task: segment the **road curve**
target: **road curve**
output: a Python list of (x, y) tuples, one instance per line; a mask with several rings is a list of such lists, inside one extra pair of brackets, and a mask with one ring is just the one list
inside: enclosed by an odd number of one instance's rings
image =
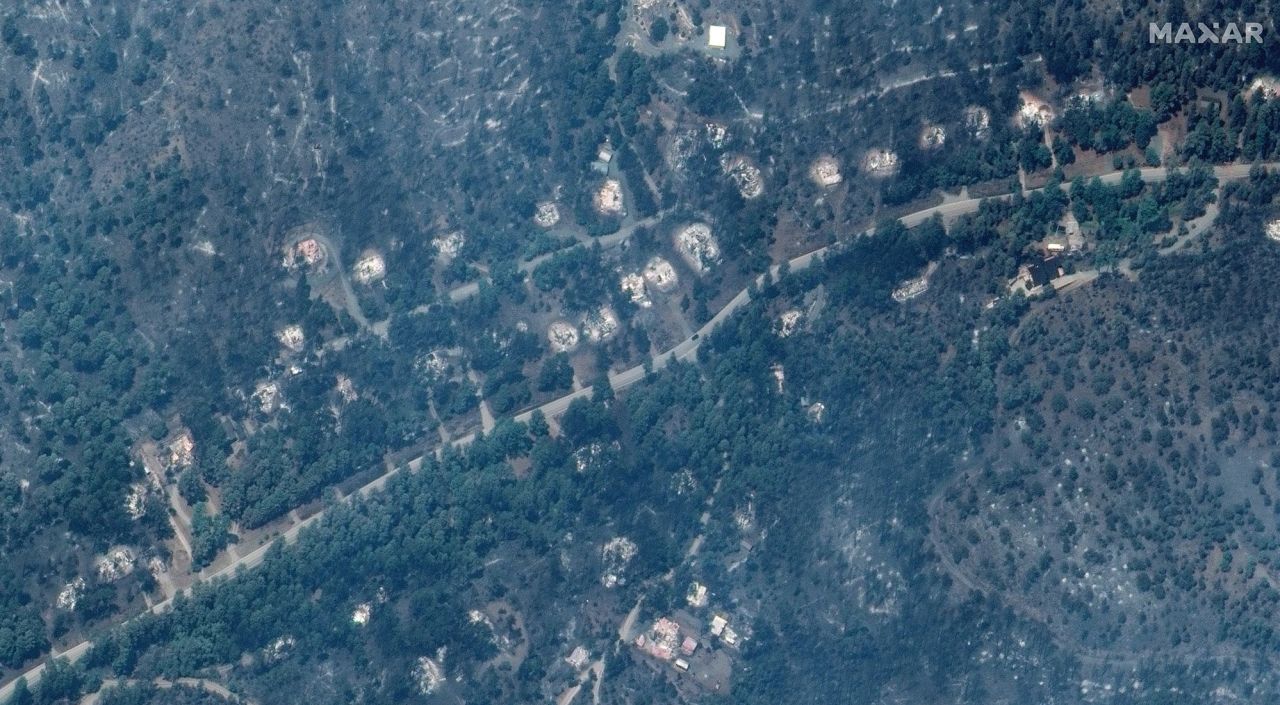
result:
[[(742, 289), (709, 320), (690, 336), (670, 349), (652, 358), (650, 362), (654, 371), (662, 369), (674, 359), (684, 361), (693, 359), (701, 343), (714, 328), (750, 301), (750, 290)], [(930, 207), (901, 216), (897, 219), (908, 227), (918, 225), (937, 214), (949, 221), (961, 215), (975, 212), (985, 199), (1009, 199), (1013, 194), (1002, 194), (983, 198), (972, 198)], [(549, 417), (562, 415), (574, 400), (591, 396), (592, 387), (586, 387), (516, 415), (515, 421), (527, 422), (536, 410)], [(232, 576), (239, 568), (250, 569), (262, 563), (271, 547), (273, 542), (263, 545), (200, 581), (205, 582)], [(614, 390), (624, 389), (643, 379), (646, 372), (643, 364), (608, 376)], [(402, 466), (398, 466), (344, 497), (343, 501), (366, 496), (383, 488), (391, 478), (400, 472)], [(1214, 175), (1221, 182), (1246, 178), (1255, 164), (1231, 164), (1212, 168)], [(838, 244), (821, 247), (791, 259), (788, 263), (791, 271), (803, 270), (835, 248)], [(294, 542), (302, 529), (320, 520), (324, 514), (322, 510), (284, 531), (281, 536), (287, 544)], [(63, 652), (55, 652), (50, 656), (74, 662), (82, 658), (92, 645), (92, 641), (84, 641)], [(1168, 171), (1164, 166), (1139, 169), (1142, 180), (1148, 183), (1159, 183), (1167, 179)], [(38, 681), (46, 666), (44, 661), (22, 674), (31, 686)], [(1114, 171), (1097, 177), (1105, 184), (1119, 183), (1125, 171)], [(17, 678), (0, 688), (0, 704), (7, 702)], [(173, 602), (169, 599), (155, 604), (148, 612), (158, 614), (168, 610)], [(475, 433), (449, 442), (455, 446), (466, 446), (475, 439)], [(773, 265), (766, 274), (775, 281), (780, 271), (780, 265)], [(411, 459), (407, 464), (411, 469), (420, 466), (426, 455)], [(1280, 168), (1280, 161), (1256, 165), (1270, 169)], [(763, 283), (766, 272), (754, 279), (757, 285)], [(438, 454), (442, 448), (438, 448), (431, 454)]]

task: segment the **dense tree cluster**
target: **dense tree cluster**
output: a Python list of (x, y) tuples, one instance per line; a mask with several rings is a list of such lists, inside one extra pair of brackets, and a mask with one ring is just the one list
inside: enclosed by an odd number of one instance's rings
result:
[(1069, 107), (1059, 119), (1058, 124), (1063, 134), (1071, 144), (1103, 153), (1117, 151), (1132, 144), (1144, 150), (1156, 133), (1157, 121), (1150, 111), (1137, 109), (1127, 101), (1117, 100), (1103, 105), (1090, 101), (1081, 101)]
[[(736, 593), (757, 634), (744, 651), (744, 700), (803, 702), (853, 655), (866, 656), (845, 677), (860, 688), (910, 670), (905, 689), (932, 700), (962, 670), (960, 634), (1021, 624), (998, 603), (951, 601), (928, 546), (920, 499), (1015, 418), (1026, 427), (1008, 438), (1039, 464), (1053, 457), (1046, 430), (1132, 432), (1152, 457), (1104, 464), (1098, 486), (1117, 496), (1130, 478), (1172, 507), (1213, 506), (1201, 516), (1170, 513), (1162, 526), (1116, 524), (1154, 542), (1175, 523), (1197, 537), (1196, 558), (1231, 567), (1272, 546), (1225, 538), (1260, 521), (1203, 485), (1161, 484), (1167, 472), (1217, 477), (1219, 453), (1274, 436), (1269, 336), (1249, 333), (1269, 315), (1266, 245), (1218, 231), (1211, 252), (1167, 260), (1156, 249), (1195, 243), (1179, 225), (1206, 212), (1217, 184), (1201, 165), (1151, 185), (1129, 172), (1118, 184), (1062, 176), (1081, 150), (1115, 154), (1115, 164), (1157, 163), (1155, 126), (1185, 118), (1187, 138), (1167, 152), (1195, 164), (1280, 156), (1278, 103), (1241, 83), (1280, 64), (1260, 47), (1150, 45), (1146, 20), (1181, 20), (1186, 8), (1008, 2), (936, 12), (936, 2), (901, 0), (893, 8), (823, 1), (688, 7), (694, 26), (733, 19), (737, 58), (710, 62), (701, 52), (623, 46), (625, 2), (580, 0), (481, 19), (440, 4), (179, 7), (135, 2), (62, 7), (64, 23), (15, 6), (0, 19), (0, 285), (0, 553), (15, 557), (0, 575), (0, 665), (13, 669), (155, 588), (146, 570), (115, 584), (91, 578), (74, 610), (52, 608), (56, 594), (107, 548), (124, 543), (163, 561), (170, 517), (158, 496), (132, 517), (124, 501), (145, 478), (133, 451), (182, 424), (195, 436), (195, 464), (170, 476), (194, 511), (193, 564), (207, 566), (240, 530), (264, 526), (387, 458), (476, 427), (479, 398), (504, 417), (619, 367), (640, 362), (670, 333), (631, 324), (643, 315), (616, 287), (617, 268), (669, 251), (673, 223), (711, 222), (725, 261), (709, 273), (685, 272), (676, 304), (692, 324), (780, 253), (850, 237), (882, 213), (947, 190), (1018, 192), (1018, 170), (1050, 183), (1044, 190), (990, 202), (947, 232), (934, 220), (912, 231), (885, 220), (872, 241), (847, 243), (815, 270), (754, 290), (752, 306), (705, 341), (701, 359), (614, 399), (603, 386), (567, 411), (556, 439), (541, 418), (526, 428), (502, 419), (485, 440), (392, 484), (389, 494), (335, 511), (329, 522), (243, 581), (204, 589), (173, 614), (141, 620), (105, 641), (90, 663), (145, 678), (196, 673), (297, 634), (308, 657), (236, 672), (266, 699), (402, 702), (412, 697), (412, 660), (448, 645), (452, 675), (477, 675), (471, 700), (541, 701), (556, 674), (559, 625), (531, 623), (535, 655), (512, 674), (487, 666), (494, 647), (465, 615), (472, 602), (507, 596), (535, 613), (565, 594), (586, 599), (596, 577), (546, 557), (563, 555), (596, 567), (599, 541), (624, 532), (640, 546), (626, 598), (649, 588), (652, 606), (680, 603), (658, 578), (676, 570), (712, 488), (719, 487), (701, 570)], [(1121, 325), (1096, 315), (1022, 325), (1033, 305), (1003, 287), (1069, 212), (1094, 245), (1063, 266), (1132, 272), (1160, 299)], [(528, 318), (580, 318), (610, 303), (624, 321), (618, 338), (583, 356), (553, 355)], [(879, 623), (855, 606), (892, 602), (893, 588), (839, 558), (854, 530), (855, 518), (922, 597)], [(1012, 126), (1022, 88), (1066, 96), (1096, 69), (1126, 95), (1104, 103), (1074, 102), (1048, 130)], [(1152, 424), (1124, 416), (1144, 394), (1131, 369), (1161, 363), (1205, 378)], [(1222, 222), (1260, 232), (1279, 187), (1262, 173), (1223, 192)], [(1082, 523), (1062, 524), (1051, 553), (1016, 557), (1029, 584), (1048, 579), (1056, 559), (1078, 549), (1084, 566), (1104, 565), (1108, 546), (1085, 546)], [(1210, 351), (1135, 345), (1146, 325), (1203, 330), (1232, 342)], [(893, 304), (886, 293), (945, 258), (934, 287), (961, 305)], [(628, 215), (599, 215), (590, 200), (604, 175), (588, 166), (610, 145)], [(1134, 562), (1143, 594), (1190, 592), (1201, 578), (1187, 568)], [(379, 671), (397, 675), (359, 681), (361, 695), (290, 688), (330, 666), (350, 674)], [(973, 476), (996, 491), (1029, 498), (1044, 488), (1027, 465)], [(305, 233), (324, 238), (326, 265), (283, 271), (281, 252)], [(61, 667), (19, 702), (55, 702), (92, 685)], [(1220, 633), (1248, 647), (1273, 645), (1267, 625), (1240, 615)], [(822, 189), (803, 172), (820, 152), (841, 161), (845, 186)], [(363, 285), (345, 275), (369, 248), (387, 257), (386, 278)], [(894, 176), (858, 173), (868, 148), (891, 149), (900, 159)], [(772, 320), (785, 305), (806, 312), (805, 333), (783, 341)], [(799, 585), (783, 602), (820, 604), (833, 617), (819, 621), (758, 595)], [(362, 633), (346, 617), (382, 588), (389, 599)], [(614, 256), (592, 240), (655, 215)], [(764, 193), (744, 197), (726, 164), (758, 167)], [(563, 224), (534, 233), (535, 204), (558, 198)], [(106, 697), (128, 703), (163, 698), (148, 685), (130, 685)], [(949, 546), (990, 574), (1008, 556)], [(1033, 701), (1046, 691), (988, 676), (982, 682)], [(288, 324), (306, 332), (301, 351), (283, 350), (274, 335)], [(488, 560), (518, 562), (525, 582), (494, 578)], [(1252, 20), (1219, 1), (1196, 9), (1219, 20)], [(648, 39), (668, 41), (678, 18), (658, 17)], [(1239, 612), (1276, 602), (1258, 582)], [(1075, 359), (1040, 368), (1036, 345)], [(447, 256), (439, 238), (458, 234), (462, 245)], [(1253, 498), (1269, 507), (1265, 472)], [(895, 636), (941, 634), (925, 646)], [(945, 142), (923, 141), (926, 128), (944, 130)], [(1096, 332), (1066, 341), (1064, 325)]]

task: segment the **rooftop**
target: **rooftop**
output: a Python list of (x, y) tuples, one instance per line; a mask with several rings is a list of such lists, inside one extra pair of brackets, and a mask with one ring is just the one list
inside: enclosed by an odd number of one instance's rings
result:
[(579, 645), (572, 651), (570, 655), (565, 658), (566, 663), (575, 669), (581, 669), (586, 665), (590, 657), (589, 652), (583, 647)]
[(1058, 276), (1059, 262), (1058, 257), (1051, 257), (1039, 262), (1031, 264), (1028, 268), (1029, 275), (1033, 285), (1040, 286), (1048, 283), (1054, 278)]
[(726, 47), (727, 39), (727, 27), (720, 25), (710, 25), (708, 32), (708, 46), (712, 48), (718, 48), (722, 49)]

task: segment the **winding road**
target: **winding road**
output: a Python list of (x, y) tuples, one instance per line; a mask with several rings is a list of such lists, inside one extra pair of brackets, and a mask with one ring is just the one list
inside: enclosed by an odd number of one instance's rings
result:
[[(745, 287), (690, 336), (670, 349), (652, 358), (649, 363), (653, 371), (661, 370), (674, 360), (686, 361), (694, 358), (701, 343), (712, 330), (750, 301), (750, 291)], [(1011, 193), (983, 198), (972, 198), (950, 202), (909, 213), (898, 218), (904, 225), (915, 226), (937, 215), (949, 222), (962, 215), (975, 212), (985, 199), (1010, 199)], [(592, 387), (586, 387), (516, 415), (515, 421), (527, 422), (536, 410), (551, 418), (563, 414), (574, 400), (591, 396)], [(261, 546), (207, 577), (203, 582), (232, 577), (239, 569), (249, 569), (261, 565), (274, 541)], [(388, 481), (406, 466), (415, 471), (425, 459), (425, 454), (396, 467), (344, 497), (343, 501), (366, 496), (385, 487)], [(614, 390), (623, 390), (644, 379), (647, 373), (644, 364), (608, 376)], [(802, 271), (841, 245), (837, 243), (819, 248), (788, 260), (790, 271)], [(1232, 164), (1213, 168), (1213, 172), (1220, 183), (1247, 177), (1253, 165)], [(293, 543), (304, 528), (320, 520), (324, 514), (323, 510), (292, 525), (279, 536), (287, 543)], [(64, 651), (51, 653), (51, 658), (63, 658), (73, 663), (83, 657), (92, 645), (92, 641), (84, 641)], [(1148, 183), (1163, 182), (1169, 171), (1163, 167), (1139, 169), (1142, 180)], [(30, 686), (37, 682), (45, 670), (45, 661), (22, 673)], [(765, 283), (765, 278), (776, 281), (781, 270), (781, 265), (773, 265), (768, 271), (757, 276), (754, 281), (757, 286)], [(1124, 171), (1113, 171), (1098, 177), (1103, 183), (1114, 184), (1123, 178)], [(172, 598), (156, 604), (147, 611), (157, 614), (167, 611), (172, 605)], [(6, 702), (13, 691), (14, 681), (0, 688), (0, 703)], [(475, 433), (450, 441), (453, 446), (466, 446), (475, 439)], [(1275, 169), (1280, 163), (1265, 163), (1257, 166)], [(430, 452), (437, 455), (444, 449), (443, 445)], [(626, 238), (619, 233), (613, 236), (619, 241)], [(873, 230), (866, 230), (860, 236), (870, 235)]]

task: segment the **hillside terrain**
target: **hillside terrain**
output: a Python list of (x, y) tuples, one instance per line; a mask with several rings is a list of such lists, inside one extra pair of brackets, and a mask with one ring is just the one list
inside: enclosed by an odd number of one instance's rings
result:
[[(47, 1), (0, 8), (0, 551), (0, 702), (201, 703), (758, 703), (1270, 702), (1280, 689), (1272, 662), (1280, 601), (1278, 295), (1271, 283), (1280, 267), (1280, 59), (1269, 14), (1215, 3), (1031, 3), (648, 0), (223, 3)], [(1265, 24), (1263, 44), (1152, 44), (1146, 26), (1189, 16)]]

